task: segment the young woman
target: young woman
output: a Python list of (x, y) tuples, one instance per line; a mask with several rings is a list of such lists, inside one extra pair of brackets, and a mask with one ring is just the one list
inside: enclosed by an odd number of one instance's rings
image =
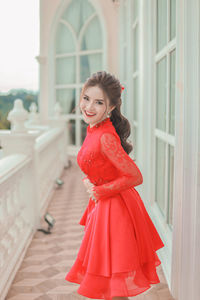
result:
[(117, 77), (103, 71), (94, 74), (86, 81), (81, 92), (80, 103), (80, 108), (87, 126), (87, 134), (77, 157), (77, 161), (82, 171), (87, 175), (83, 181), (90, 196), (88, 204), (79, 224), (84, 226), (84, 236), (75, 261), (65, 278), (68, 281), (80, 284), (78, 293), (88, 298), (109, 300), (126, 299), (130, 296), (135, 296), (151, 288), (151, 284), (156, 284), (160, 282), (155, 268), (162, 263), (155, 252), (164, 246), (160, 237), (144, 206), (142, 199), (134, 187), (143, 183), (143, 177), (138, 167), (128, 154), (132, 151), (132, 145), (126, 141), (130, 134), (130, 125), (128, 121), (120, 112), (122, 87)]

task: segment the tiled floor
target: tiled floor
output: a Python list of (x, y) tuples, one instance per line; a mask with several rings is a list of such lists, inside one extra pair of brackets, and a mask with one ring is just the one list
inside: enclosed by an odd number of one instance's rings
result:
[[(15, 277), (11, 287), (5, 300), (73, 300), (86, 298), (78, 294), (76, 291), (80, 285), (69, 282), (64, 279), (66, 274), (71, 267), (76, 257), (84, 232), (84, 227), (78, 224), (79, 221), (88, 202), (89, 196), (84, 187), (81, 180), (84, 176), (77, 165), (76, 157), (70, 157), (73, 165), (68, 169), (64, 170), (62, 177), (64, 184), (61, 189), (56, 189), (54, 196), (49, 206), (48, 211), (55, 218), (56, 222), (51, 235), (45, 235), (41, 232), (37, 232), (29, 247), (22, 264), (18, 272)], [(162, 269), (161, 265), (157, 267), (159, 277), (161, 282), (144, 293), (128, 299), (147, 300), (172, 300)], [(46, 227), (45, 221), (41, 221), (41, 226)]]

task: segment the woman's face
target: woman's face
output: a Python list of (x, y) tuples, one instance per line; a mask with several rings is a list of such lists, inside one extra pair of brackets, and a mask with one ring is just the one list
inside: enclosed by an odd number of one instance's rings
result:
[(103, 93), (101, 89), (97, 86), (93, 86), (85, 89), (80, 102), (80, 108), (82, 112), (84, 119), (84, 121), (90, 125), (90, 127), (92, 127), (97, 123), (98, 123), (104, 119), (107, 118), (107, 113), (111, 111), (111, 107), (110, 107), (108, 98), (107, 97), (105, 98)]

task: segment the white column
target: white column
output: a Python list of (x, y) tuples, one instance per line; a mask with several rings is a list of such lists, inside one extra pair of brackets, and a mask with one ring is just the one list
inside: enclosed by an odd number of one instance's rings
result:
[(40, 55), (36, 57), (36, 58), (39, 64), (39, 98), (38, 96), (39, 112), (41, 121), (44, 125), (47, 121), (48, 117), (48, 112), (47, 93), (48, 89), (47, 62), (47, 58), (44, 56)]
[(174, 221), (173, 240), (172, 275), (172, 291), (174, 298), (182, 300), (198, 300), (200, 296), (200, 286), (199, 282), (200, 274), (200, 224), (199, 220), (200, 216), (199, 190), (200, 166), (200, 130), (199, 125), (200, 113), (199, 98), (200, 94), (199, 90), (200, 74), (199, 68), (200, 64), (199, 48), (200, 26), (199, 13), (200, 5), (199, 0), (177, 0), (177, 53), (176, 86), (176, 125), (175, 168), (174, 197), (174, 213), (173, 217)]
[(138, 189), (143, 199), (149, 202), (149, 196), (145, 195), (148, 193), (148, 178), (148, 171), (150, 167), (148, 169), (148, 152), (150, 151), (148, 141), (148, 137), (150, 134), (151, 126), (148, 126), (148, 124), (151, 120), (151, 110), (148, 110), (148, 104), (152, 103), (148, 91), (148, 83), (150, 83), (148, 71), (148, 55), (150, 47), (147, 42), (148, 32), (148, 25), (147, 27), (148, 20), (147, 15), (148, 11), (148, 6), (145, 5), (145, 0), (138, 0), (138, 16), (139, 20), (138, 43), (138, 70), (139, 74), (138, 89), (138, 129), (139, 127), (138, 137), (137, 141), (139, 146), (138, 148), (137, 159), (143, 175), (145, 187), (139, 185)]

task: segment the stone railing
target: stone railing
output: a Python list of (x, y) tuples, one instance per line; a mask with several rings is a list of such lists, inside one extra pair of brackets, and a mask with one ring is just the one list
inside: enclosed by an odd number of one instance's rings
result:
[[(66, 129), (65, 122), (61, 120), (58, 113), (49, 121), (48, 125), (39, 125), (39, 119), (36, 111), (36, 107), (32, 105), (30, 114), (24, 110), (21, 99), (15, 101), (14, 109), (8, 114), (8, 119), (11, 123), (11, 130), (0, 130), (0, 143), (2, 147), (3, 156), (0, 160), (0, 279), (0, 296), (4, 298), (25, 254), (27, 248), (32, 238), (40, 223), (40, 220), (45, 211), (55, 187), (57, 178), (62, 174), (63, 168), (68, 166)], [(59, 110), (56, 105), (56, 112)]]

